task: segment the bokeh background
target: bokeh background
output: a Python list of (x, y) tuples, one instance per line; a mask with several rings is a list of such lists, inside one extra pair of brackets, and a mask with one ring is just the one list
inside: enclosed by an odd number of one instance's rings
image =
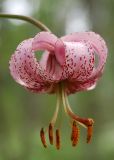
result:
[(14, 81), (10, 75), (9, 68), (9, 60), (17, 45), (23, 40), (34, 36), (40, 30), (27, 22), (4, 19), (0, 19), (0, 160), (48, 160), (55, 159), (53, 160), (63, 159), (67, 160), (71, 159), (86, 160), (91, 159), (96, 160), (114, 160), (114, 53), (113, 55), (114, 47), (114, 0), (0, 0), (0, 12), (20, 14), (32, 16), (40, 20), (48, 26), (56, 35), (61, 36), (72, 32), (93, 30), (101, 35), (106, 41), (109, 49), (109, 53), (104, 74), (97, 86), (96, 89), (89, 92), (81, 92), (70, 96), (69, 99), (73, 110), (80, 115), (84, 117), (91, 117), (95, 120), (94, 131), (94, 135), (91, 144), (86, 144), (86, 131), (81, 127), (80, 140), (78, 146), (74, 148), (72, 148), (70, 140), (70, 128), (68, 124), (68, 120), (63, 113), (61, 122), (62, 124), (62, 147), (60, 151), (56, 151), (55, 147), (50, 146), (46, 149), (42, 147), (39, 136), (39, 131), (41, 127), (47, 125), (52, 115), (55, 108), (56, 100), (55, 96), (51, 95), (44, 95), (34, 94), (27, 91), (22, 87), (16, 83)]

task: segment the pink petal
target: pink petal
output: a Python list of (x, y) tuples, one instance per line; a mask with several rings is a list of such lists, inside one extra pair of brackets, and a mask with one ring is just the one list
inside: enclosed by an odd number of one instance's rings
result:
[(61, 66), (63, 66), (65, 61), (65, 49), (63, 41), (60, 39), (58, 39), (56, 43), (55, 50), (55, 55), (57, 60)]
[(55, 44), (57, 40), (57, 37), (53, 34), (50, 32), (39, 32), (34, 38), (33, 42), (33, 46), (32, 46), (35, 51), (38, 50), (44, 50), (53, 51), (55, 47)]
[(64, 71), (63, 76), (69, 80), (72, 81), (77, 81), (75, 80), (80, 81), (78, 80), (82, 81), (86, 80), (91, 74), (93, 70), (94, 64), (94, 53), (92, 48), (90, 44), (86, 42), (87, 43), (81, 42), (64, 42), (65, 46), (66, 57), (66, 61), (64, 67)]
[(61, 78), (62, 73), (62, 69), (58, 62), (57, 61), (55, 55), (50, 54), (49, 52), (45, 52), (42, 57), (40, 61), (40, 65), (46, 70), (47, 74), (47, 75), (51, 75), (51, 77), (53, 77), (56, 81), (55, 82), (60, 80)]
[(87, 90), (89, 91), (94, 89), (96, 86), (96, 82), (90, 86), (88, 86)]
[(49, 89), (50, 86), (47, 82), (45, 85), (45, 83), (42, 79), (40, 72), (41, 72), (41, 68), (39, 64), (34, 56), (34, 54), (32, 48), (32, 43), (33, 39), (29, 39), (24, 41), (18, 46), (16, 51), (12, 56), (10, 62), (10, 67), (11, 74), (16, 81), (20, 84), (31, 90), (33, 89), (38, 91), (36, 92), (41, 92), (43, 85), (43, 91)]
[(63, 41), (72, 42), (70, 41), (74, 42), (78, 42), (82, 41), (86, 42), (90, 42), (90, 43), (94, 49), (94, 50), (98, 56), (99, 58), (99, 62), (97, 68), (95, 68), (93, 73), (94, 74), (90, 75), (90, 79), (96, 77), (100, 75), (100, 72), (102, 72), (102, 68), (103, 68), (106, 61), (107, 55), (107, 47), (105, 43), (105, 42), (101, 36), (93, 32), (84, 32), (82, 33), (75, 33), (65, 36), (61, 38)]
[(63, 40), (58, 39), (55, 35), (49, 32), (41, 32), (39, 33), (35, 36), (35, 37), (33, 41), (33, 48), (35, 51), (38, 50), (45, 50), (50, 51), (50, 54), (55, 54), (56, 58), (60, 65), (64, 65), (63, 64), (65, 60), (65, 52), (64, 45), (62, 41)]
[(65, 51), (63, 42), (59, 39), (57, 39), (57, 37), (51, 33), (49, 32), (40, 32), (40, 33), (36, 35), (33, 41), (32, 46), (35, 51), (38, 50), (45, 50), (46, 54), (42, 55), (41, 61), (40, 62), (40, 66), (41, 64), (42, 68), (46, 70), (46, 73), (45, 80), (49, 81), (52, 80), (50, 81), (55, 81), (55, 82), (60, 80), (61, 78), (62, 71), (61, 64), (62, 66), (65, 60)]
[(37, 93), (51, 93), (52, 89), (51, 84), (39, 84), (39, 85), (38, 87), (38, 83), (36, 87), (34, 85), (33, 89), (32, 87), (27, 87), (25, 88), (32, 92)]
[(39, 62), (40, 64), (43, 68), (44, 69), (46, 70), (49, 56), (50, 54), (50, 52), (46, 51), (42, 54), (42, 56)]
[(80, 82), (76, 81), (78, 82), (69, 82), (67, 85), (66, 91), (68, 95), (69, 94), (81, 91), (91, 90), (95, 88), (96, 86), (96, 81), (90, 81), (84, 82)]
[[(32, 48), (31, 50), (31, 47), (28, 48), (27, 45), (29, 46), (31, 46), (31, 43), (33, 39), (28, 39), (30, 40), (24, 41), (17, 47), (16, 51), (12, 56), (10, 62), (10, 68), (11, 74), (16, 81), (22, 85), (26, 85), (25, 86), (28, 84), (24, 83), (24, 82), (21, 77), (21, 76), (23, 72), (22, 70), (23, 66), (24, 63), (23, 63), (25, 59), (26, 53), (27, 52), (31, 52)], [(26, 49), (27, 46), (28, 51)]]
[[(38, 62), (38, 61), (35, 56), (34, 50), (32, 49), (33, 39), (29, 39), (24, 41), (18, 46), (16, 51), (15, 52), (12, 56), (10, 62), (10, 68), (11, 74), (13, 77), (17, 82), (18, 83), (33, 91), (33, 90), (39, 92), (43, 92), (50, 89), (51, 85), (52, 82), (56, 83), (60, 80), (61, 76), (62, 73), (61, 68), (57, 61), (56, 62), (55, 55), (53, 54), (49, 54), (49, 52), (45, 52), (47, 53), (42, 56), (45, 58), (42, 58), (41, 62)], [(52, 57), (51, 59), (49, 58)], [(46, 57), (47, 55), (47, 59)], [(51, 62), (52, 60), (52, 64)]]

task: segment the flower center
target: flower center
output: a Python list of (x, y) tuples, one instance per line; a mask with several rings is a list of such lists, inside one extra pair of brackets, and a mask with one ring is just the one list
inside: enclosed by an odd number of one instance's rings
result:
[[(57, 102), (55, 111), (53, 116), (49, 124), (48, 129), (47, 128), (45, 132), (43, 128), (42, 128), (40, 132), (40, 135), (43, 146), (46, 148), (47, 146), (45, 135), (45, 134), (48, 130), (48, 135), (50, 144), (53, 145), (54, 141), (54, 129), (58, 114), (61, 103), (63, 104), (64, 109), (65, 113), (69, 116), (71, 121), (70, 122), (72, 127), (71, 128), (71, 138), (72, 146), (76, 146), (78, 142), (79, 136), (79, 129), (78, 127), (79, 125), (87, 129), (87, 143), (89, 143), (91, 139), (92, 135), (93, 127), (94, 122), (93, 119), (89, 118), (82, 118), (75, 114), (72, 110), (68, 101), (67, 95), (65, 91), (65, 87), (64, 84), (60, 83), (57, 88), (57, 93), (56, 91), (57, 97)], [(61, 144), (59, 143), (61, 142), (60, 137), (60, 130), (61, 129), (57, 128), (55, 134), (55, 140), (56, 148), (59, 149), (60, 149)]]

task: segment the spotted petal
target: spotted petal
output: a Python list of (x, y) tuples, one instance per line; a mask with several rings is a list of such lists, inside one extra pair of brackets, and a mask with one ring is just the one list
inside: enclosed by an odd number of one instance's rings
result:
[(43, 53), (42, 57), (39, 63), (40, 63), (40, 64), (46, 71), (47, 75), (51, 75), (51, 80), (54, 84), (54, 81), (56, 84), (59, 80), (60, 81), (62, 74), (62, 68), (60, 64), (59, 66), (58, 60), (57, 62), (56, 57), (48, 52), (44, 52), (46, 53)]
[[(49, 89), (52, 85), (52, 83), (56, 83), (60, 80), (62, 72), (62, 69), (59, 63), (56, 59), (55, 52), (51, 50), (50, 49), (47, 44), (47, 41), (46, 44), (42, 43), (44, 34), (48, 35), (48, 38), (51, 33), (43, 32), (40, 36), (34, 39), (31, 39), (23, 41), (17, 48), (16, 52), (13, 54), (10, 63), (10, 68), (11, 74), (16, 81), (20, 84), (33, 91), (38, 92), (44, 92), (45, 90), (49, 90)], [(51, 34), (51, 37), (48, 39), (50, 44), (52, 43), (53, 46), (56, 51), (57, 55), (58, 54), (57, 50), (61, 50), (61, 44), (56, 44), (56, 48), (54, 45), (55, 42), (54, 41), (53, 37), (54, 37), (56, 42), (57, 42), (57, 40), (55, 36)], [(36, 48), (38, 50), (46, 50), (41, 59), (41, 61), (38, 61), (35, 56), (34, 49), (36, 52)], [(52, 38), (53, 39), (51, 42), (51, 39)], [(37, 39), (37, 44), (36, 42)]]
[(49, 53), (55, 55), (56, 59), (60, 65), (64, 65), (63, 64), (65, 60), (65, 52), (64, 45), (62, 41), (63, 40), (58, 39), (55, 35), (50, 32), (42, 32), (38, 33), (35, 37), (33, 41), (33, 48), (35, 51), (38, 50), (47, 50), (51, 52)]
[(67, 85), (66, 90), (67, 94), (76, 93), (74, 92), (84, 91), (89, 90), (87, 91), (94, 89), (96, 86), (96, 80), (92, 80), (94, 81), (79, 82), (79, 81), (74, 82), (76, 81), (72, 82), (69, 82)]
[(61, 66), (63, 66), (65, 62), (65, 47), (63, 41), (60, 39), (58, 39), (55, 45), (55, 55), (57, 60)]
[(38, 50), (43, 50), (54, 51), (56, 40), (57, 42), (57, 37), (53, 34), (50, 32), (39, 32), (34, 38), (34, 40), (32, 46), (35, 51)]
[(71, 81), (80, 81), (78, 80), (82, 81), (86, 80), (91, 74), (93, 70), (94, 64), (94, 53), (92, 48), (90, 44), (88, 43), (90, 42), (83, 43), (85, 42), (64, 42), (65, 46), (66, 58), (66, 62), (64, 68), (64, 74), (62, 75), (67, 76), (65, 77)]
[(43, 72), (41, 67), (36, 59), (34, 55), (34, 53), (32, 49), (32, 45), (33, 39), (29, 39), (24, 41), (17, 47), (17, 49), (13, 55), (12, 56), (10, 62), (10, 68), (11, 74), (13, 77), (18, 83), (31, 90), (34, 90), (38, 92), (45, 91), (50, 88), (50, 84), (44, 82), (43, 77), (44, 79), (42, 72), (45, 74), (45, 71)]
[[(107, 48), (103, 39), (98, 35), (92, 32), (75, 33), (61, 38), (57, 38), (56, 36), (49, 32), (40, 32), (33, 38), (23, 41), (17, 48), (16, 52), (12, 55), (10, 63), (10, 68), (11, 74), (16, 81), (28, 89), (35, 92), (49, 92), (54, 93), (57, 84), (61, 81), (65, 81), (67, 93), (70, 94), (79, 91), (92, 89), (96, 84), (97, 81), (101, 75), (103, 71), (107, 55)], [(38, 50), (43, 50), (44, 52), (42, 56), (40, 61), (36, 59), (35, 55), (35, 51), (40, 51)], [(99, 61), (97, 67), (95, 63), (95, 54), (97, 54)]]
[(61, 38), (63, 41), (70, 42), (89, 42), (92, 46), (94, 50), (94, 52), (98, 55), (99, 61), (99, 62), (96, 68), (94, 66), (94, 71), (90, 77), (88, 78), (93, 79), (99, 77), (102, 72), (104, 65), (106, 61), (107, 55), (107, 48), (105, 43), (101, 36), (93, 32), (83, 32), (79, 33), (75, 33), (65, 36)]

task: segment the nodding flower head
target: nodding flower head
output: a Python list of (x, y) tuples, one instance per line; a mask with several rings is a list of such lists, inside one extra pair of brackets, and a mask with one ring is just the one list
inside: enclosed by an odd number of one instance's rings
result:
[[(61, 103), (62, 103), (66, 114), (70, 117), (71, 121), (71, 138), (72, 146), (75, 146), (77, 144), (79, 136), (79, 130), (78, 126), (80, 125), (87, 128), (87, 143), (89, 143), (91, 139), (92, 134), (92, 130), (94, 121), (90, 118), (82, 118), (75, 114), (73, 112), (69, 104), (67, 96), (73, 93), (80, 91), (89, 90), (95, 88), (97, 82), (101, 75), (102, 75), (107, 56), (107, 48), (105, 43), (103, 39), (97, 34), (93, 32), (89, 32), (73, 33), (64, 37), (58, 38), (53, 34), (49, 32), (40, 32), (33, 38), (27, 39), (20, 43), (15, 52), (12, 56), (10, 62), (10, 68), (11, 74), (15, 81), (23, 86), (27, 89), (33, 92), (38, 93), (56, 93), (57, 97), (57, 102), (55, 112), (51, 120), (47, 129), (49, 138), (50, 144), (54, 144), (54, 129), (56, 122), (57, 117)], [(60, 128), (56, 128), (55, 138), (56, 148), (59, 149), (60, 147)], [(44, 146), (47, 147), (44, 128), (42, 128), (40, 132), (41, 140)], [(44, 51), (40, 60), (35, 57), (35, 51)]]

